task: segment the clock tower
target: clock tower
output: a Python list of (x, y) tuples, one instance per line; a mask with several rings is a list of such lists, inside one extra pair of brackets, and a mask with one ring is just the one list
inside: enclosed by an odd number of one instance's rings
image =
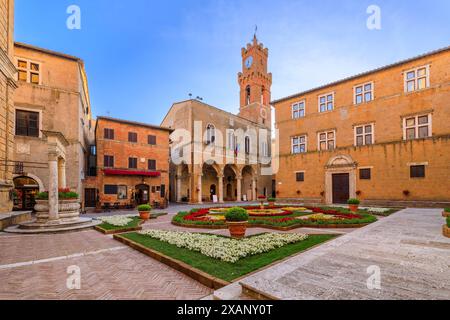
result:
[(272, 74), (268, 72), (268, 49), (264, 47), (262, 43), (259, 43), (255, 34), (252, 44), (247, 44), (247, 48), (242, 48), (243, 72), (238, 73), (238, 80), (240, 87), (240, 109), (239, 116), (255, 122), (265, 126), (271, 129), (271, 111), (270, 102), (271, 96)]

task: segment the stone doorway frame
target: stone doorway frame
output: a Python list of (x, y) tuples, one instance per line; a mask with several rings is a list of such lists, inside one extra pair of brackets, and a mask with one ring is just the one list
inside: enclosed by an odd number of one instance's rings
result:
[(356, 198), (356, 171), (358, 166), (351, 156), (347, 155), (339, 155), (331, 158), (327, 164), (325, 168), (325, 201), (327, 205), (333, 204), (333, 178), (332, 178), (334, 174), (349, 174), (349, 190), (350, 198)]

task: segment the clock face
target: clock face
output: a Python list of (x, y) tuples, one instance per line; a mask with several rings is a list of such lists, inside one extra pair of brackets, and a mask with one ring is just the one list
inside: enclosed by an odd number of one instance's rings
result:
[(249, 69), (250, 69), (251, 65), (252, 67), (253, 62), (253, 58), (254, 57), (250, 56), (246, 59), (245, 64), (246, 68)]

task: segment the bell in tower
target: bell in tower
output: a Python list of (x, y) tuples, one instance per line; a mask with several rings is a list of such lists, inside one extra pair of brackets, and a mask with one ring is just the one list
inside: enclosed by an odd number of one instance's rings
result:
[(270, 128), (271, 126), (271, 110), (270, 105), (272, 78), (272, 74), (268, 72), (268, 49), (264, 47), (262, 43), (259, 43), (255, 33), (252, 43), (247, 44), (247, 48), (242, 48), (242, 65), (243, 71), (238, 74), (238, 80), (240, 87), (240, 109), (239, 116)]

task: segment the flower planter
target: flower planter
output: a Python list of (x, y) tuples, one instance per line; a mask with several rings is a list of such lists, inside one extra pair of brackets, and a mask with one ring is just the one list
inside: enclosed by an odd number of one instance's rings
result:
[(227, 225), (230, 233), (231, 237), (237, 239), (241, 239), (245, 237), (248, 221), (244, 221), (246, 222), (226, 222)]
[(443, 211), (442, 214), (443, 217), (445, 218), (450, 217), (450, 212)]
[(358, 212), (359, 209), (359, 205), (349, 205), (349, 210), (353, 212)]
[[(81, 206), (79, 199), (67, 199), (65, 200), (59, 200), (58, 208), (59, 218), (60, 222), (67, 223), (74, 222), (78, 221), (80, 212)], [(49, 205), (48, 200), (36, 200), (36, 204), (34, 208), (36, 212), (37, 223), (45, 223), (49, 222)]]
[(269, 206), (271, 207), (275, 206), (275, 202), (269, 202)]
[(446, 237), (450, 238), (450, 228), (446, 225), (444, 225), (443, 228), (443, 235)]
[(141, 219), (145, 221), (148, 221), (150, 218), (150, 211), (140, 211), (139, 214)]

